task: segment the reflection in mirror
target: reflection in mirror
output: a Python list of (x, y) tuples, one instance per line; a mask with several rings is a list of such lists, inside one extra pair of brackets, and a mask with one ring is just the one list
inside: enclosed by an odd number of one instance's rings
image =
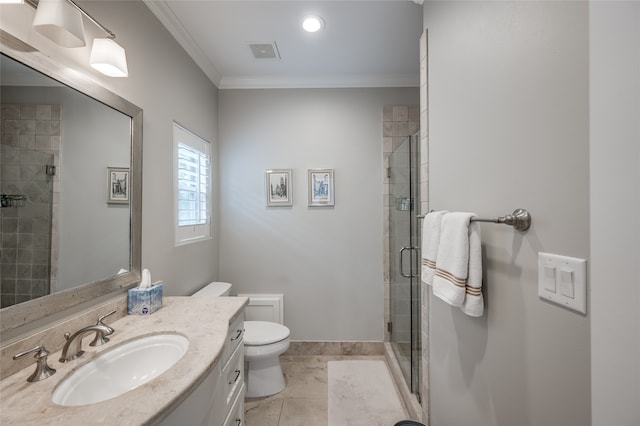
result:
[[(140, 257), (142, 111), (134, 105), (105, 89), (86, 76), (61, 65), (33, 49), (22, 48), (24, 44), (2, 31), (0, 67), (1, 112), (0, 191), (3, 205), (0, 209), (1, 240), (0, 273), (1, 291), (0, 330), (5, 332), (97, 298), (124, 290), (140, 280)], [(117, 170), (115, 179), (107, 172)]]
[[(57, 82), (3, 55), (0, 59), (1, 91), (2, 106), (0, 117), (1, 128), (0, 191), (4, 201), (0, 210), (2, 244), (0, 304), (4, 307), (113, 276), (120, 270), (129, 270), (129, 203), (108, 203), (107, 167), (130, 168), (130, 150), (131, 118), (87, 96)], [(117, 181), (112, 182), (120, 194), (126, 196), (129, 189), (127, 180)]]

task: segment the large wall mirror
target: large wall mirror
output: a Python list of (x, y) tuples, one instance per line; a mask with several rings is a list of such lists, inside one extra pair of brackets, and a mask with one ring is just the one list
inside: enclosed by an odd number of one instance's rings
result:
[(1, 135), (0, 168), (0, 232), (0, 299), (0, 331), (6, 332), (132, 286), (140, 279), (142, 110), (96, 83), (83, 74), (63, 66), (2, 31), (0, 66)]

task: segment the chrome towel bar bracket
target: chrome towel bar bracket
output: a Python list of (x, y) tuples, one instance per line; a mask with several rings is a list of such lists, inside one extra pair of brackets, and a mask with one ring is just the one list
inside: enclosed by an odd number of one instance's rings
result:
[[(532, 220), (531, 216), (527, 210), (523, 209), (517, 209), (513, 211), (513, 213), (508, 215), (502, 216), (495, 218), (479, 218), (475, 217), (470, 220), (473, 222), (485, 222), (509, 225), (517, 230), (522, 232), (526, 231), (530, 228)], [(426, 216), (423, 215), (418, 215), (417, 218), (422, 219)]]

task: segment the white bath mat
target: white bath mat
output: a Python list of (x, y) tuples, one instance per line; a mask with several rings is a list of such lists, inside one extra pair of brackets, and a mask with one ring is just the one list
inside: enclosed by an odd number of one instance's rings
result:
[(355, 360), (351, 361), (328, 361), (328, 410), (329, 426), (392, 426), (397, 422), (407, 418), (398, 396), (385, 362), (381, 360)]

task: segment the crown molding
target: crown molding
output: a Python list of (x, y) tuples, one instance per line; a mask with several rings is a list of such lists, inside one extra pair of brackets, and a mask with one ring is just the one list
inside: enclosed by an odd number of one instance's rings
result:
[(257, 89), (280, 88), (377, 88), (400, 87), (419, 87), (419, 77), (412, 75), (393, 75), (389, 76), (367, 75), (356, 75), (348, 78), (340, 77), (316, 76), (306, 76), (301, 78), (293, 77), (261, 77), (257, 76), (241, 77), (223, 77), (218, 87), (221, 89)]
[(142, 0), (145, 4), (194, 61), (214, 84), (219, 88), (222, 76), (206, 55), (192, 38), (182, 24), (177, 18), (167, 3), (163, 0)]

